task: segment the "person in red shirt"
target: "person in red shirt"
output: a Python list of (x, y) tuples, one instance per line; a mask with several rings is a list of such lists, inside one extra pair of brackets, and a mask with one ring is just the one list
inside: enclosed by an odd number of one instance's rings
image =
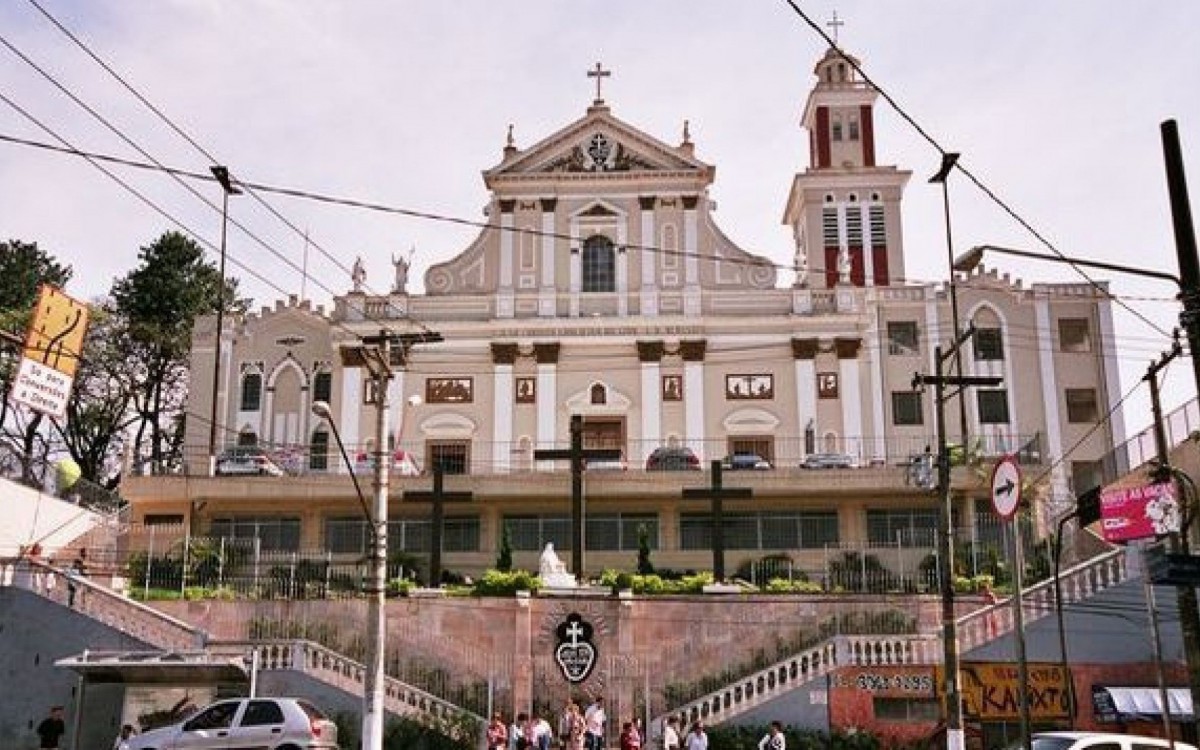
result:
[(619, 740), (621, 750), (640, 750), (642, 745), (642, 739), (640, 734), (633, 722), (625, 722)]

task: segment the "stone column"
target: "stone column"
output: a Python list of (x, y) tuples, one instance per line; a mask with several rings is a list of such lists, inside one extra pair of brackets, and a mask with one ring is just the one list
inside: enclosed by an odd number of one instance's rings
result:
[[(837, 338), (835, 342), (835, 348), (839, 363), (839, 396), (842, 408), (843, 434), (843, 442), (846, 451), (860, 458), (864, 456), (861, 440), (863, 436), (862, 406), (860, 384), (861, 368), (858, 356), (861, 346), (861, 339)], [(848, 438), (857, 438), (858, 443), (851, 443)]]
[(557, 294), (555, 238), (555, 219), (556, 199), (541, 199), (540, 204), (542, 211), (542, 228), (541, 279), (538, 298), (538, 317), (555, 317), (557, 313)]
[[(873, 462), (886, 465), (888, 455), (887, 434), (885, 426), (885, 417), (882, 363), (885, 355), (887, 343), (880, 329), (877, 316), (871, 315), (866, 336), (867, 340), (874, 343), (874, 347), (868, 347), (866, 353), (870, 373), (869, 392), (868, 397), (870, 402), (872, 425), (872, 438), (870, 454)], [(873, 297), (867, 304), (867, 309), (876, 309)], [(876, 290), (870, 290), (865, 293), (874, 297)], [(861, 394), (861, 388), (857, 388), (856, 395)]]
[[(537, 370), (537, 401), (536, 405), (537, 423), (536, 448), (553, 448), (557, 438), (557, 413), (559, 406), (559, 400), (557, 392), (557, 364), (561, 345), (557, 342), (533, 344)], [(553, 462), (543, 462), (538, 468), (552, 468)]]
[[(1050, 315), (1048, 298), (1039, 295), (1035, 300), (1035, 317), (1038, 340), (1037, 355), (1042, 385), (1041, 391), (1046, 433), (1046, 445), (1042, 446), (1043, 456), (1063, 456), (1057, 377), (1054, 360), (1056, 349)], [(1051, 501), (1056, 502), (1071, 495), (1063, 461), (1056, 461), (1051, 468)]]
[[(641, 270), (640, 315), (645, 316), (657, 316), (659, 311), (657, 281), (657, 269), (659, 265), (659, 257), (657, 253), (644, 250), (639, 253)], [(638, 198), (640, 211), (640, 242), (643, 247), (658, 247), (658, 241), (654, 209), (657, 200), (655, 196), (643, 196)]]
[(805, 434), (811, 422), (814, 438), (813, 452), (819, 452), (820, 425), (817, 423), (815, 358), (819, 348), (819, 342), (816, 338), (804, 339), (793, 338), (791, 342), (794, 361), (798, 434), (800, 442), (798, 455), (802, 457), (809, 452), (805, 444)]
[(528, 592), (517, 592), (514, 613), (514, 630), (515, 634), (513, 656), (514, 669), (512, 675), (513, 706), (505, 712), (509, 725), (516, 713), (532, 711), (533, 677), (533, 648), (534, 640), (532, 606), (531, 598)]
[(511, 318), (515, 314), (514, 291), (514, 249), (515, 233), (513, 233), (515, 200), (499, 200), (500, 213), (499, 258), (499, 277), (496, 298), (496, 318)]
[(491, 343), (491, 350), (494, 369), (492, 459), (494, 472), (505, 473), (511, 470), (512, 447), (513, 443), (514, 381), (513, 367), (518, 355), (518, 346), (514, 343)]
[[(641, 371), (641, 438), (636, 456), (643, 466), (651, 451), (662, 442), (661, 360), (664, 352), (663, 341), (638, 341), (637, 345)], [(635, 456), (627, 455), (627, 461)]]
[(684, 341), (680, 342), (680, 352), (684, 361), (685, 440), (687, 445), (692, 448), (702, 463), (706, 460), (705, 401), (704, 359), (706, 351), (706, 339)]
[(360, 417), (362, 409), (362, 402), (363, 372), (361, 367), (343, 367), (341, 371), (342, 379), (342, 389), (339, 416), (339, 432), (349, 452), (360, 443)]

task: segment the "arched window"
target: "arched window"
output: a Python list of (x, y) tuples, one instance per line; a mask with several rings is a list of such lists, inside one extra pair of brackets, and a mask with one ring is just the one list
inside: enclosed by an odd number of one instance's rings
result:
[(842, 141), (843, 137), (843, 121), (841, 115), (834, 115), (831, 125), (831, 135), (833, 142)]
[(582, 292), (613, 292), (615, 288), (615, 256), (613, 244), (608, 238), (600, 235), (594, 235), (585, 241), (582, 252)]
[(593, 404), (607, 404), (607, 394), (605, 386), (601, 384), (596, 384), (591, 387), (590, 394), (590, 402)]
[(329, 457), (328, 451), (329, 447), (329, 433), (323, 429), (318, 429), (313, 434), (311, 439), (309, 457), (309, 469), (317, 471), (325, 471), (328, 469)]
[(240, 408), (241, 411), (258, 411), (261, 407), (262, 383), (262, 375), (258, 373), (247, 373), (242, 377)]

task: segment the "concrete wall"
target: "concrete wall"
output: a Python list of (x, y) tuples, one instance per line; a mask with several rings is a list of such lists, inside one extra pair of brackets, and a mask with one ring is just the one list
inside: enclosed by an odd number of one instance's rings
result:
[[(38, 747), (34, 729), (54, 704), (66, 707), (65, 721), (68, 729), (64, 747), (70, 748), (76, 717), (75, 706), (79, 680), (74, 672), (53, 666), (57, 659), (78, 654), (85, 650), (147, 650), (149, 646), (58, 604), (26, 591), (12, 587), (0, 587), (0, 715), (0, 747), (16, 750)], [(87, 691), (87, 719), (80, 733), (80, 749), (109, 748), (119, 729), (123, 692), (119, 686), (90, 686)]]

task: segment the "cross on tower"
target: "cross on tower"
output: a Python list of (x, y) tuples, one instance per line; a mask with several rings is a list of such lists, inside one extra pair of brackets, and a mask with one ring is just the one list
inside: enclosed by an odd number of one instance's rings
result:
[(473, 493), (469, 491), (460, 491), (448, 492), (444, 490), (444, 466), (439, 462), (434, 467), (432, 491), (403, 491), (403, 500), (407, 502), (432, 502), (430, 562), (428, 585), (433, 589), (441, 586), (441, 567), (442, 541), (444, 522), (443, 506), (445, 502), (465, 502), (473, 500)]
[(824, 24), (832, 29), (832, 34), (835, 47), (838, 44), (839, 28), (840, 27), (845, 25), (844, 21), (839, 19), (837, 13), (836, 8), (832, 15), (832, 19)]
[(583, 434), (583, 419), (581, 415), (572, 415), (570, 422), (570, 438), (571, 444), (569, 449), (535, 449), (534, 454), (535, 461), (554, 460), (569, 460), (572, 483), (572, 573), (578, 577), (582, 577), (584, 553), (582, 474), (586, 460), (607, 461), (615, 461), (621, 458), (622, 452), (618, 449), (584, 449), (582, 444)]
[(587, 71), (587, 76), (592, 77), (596, 79), (596, 92), (595, 103), (599, 104), (603, 102), (601, 91), (601, 87), (602, 79), (611, 76), (611, 71), (603, 69), (601, 63), (597, 62), (594, 69)]
[(685, 488), (682, 495), (686, 499), (710, 499), (712, 504), (711, 528), (712, 532), (713, 574), (715, 583), (724, 583), (724, 532), (723, 499), (744, 499), (752, 496), (752, 490), (748, 488), (724, 488), (722, 482), (722, 462), (714, 459), (711, 463), (711, 485), (707, 488)]

